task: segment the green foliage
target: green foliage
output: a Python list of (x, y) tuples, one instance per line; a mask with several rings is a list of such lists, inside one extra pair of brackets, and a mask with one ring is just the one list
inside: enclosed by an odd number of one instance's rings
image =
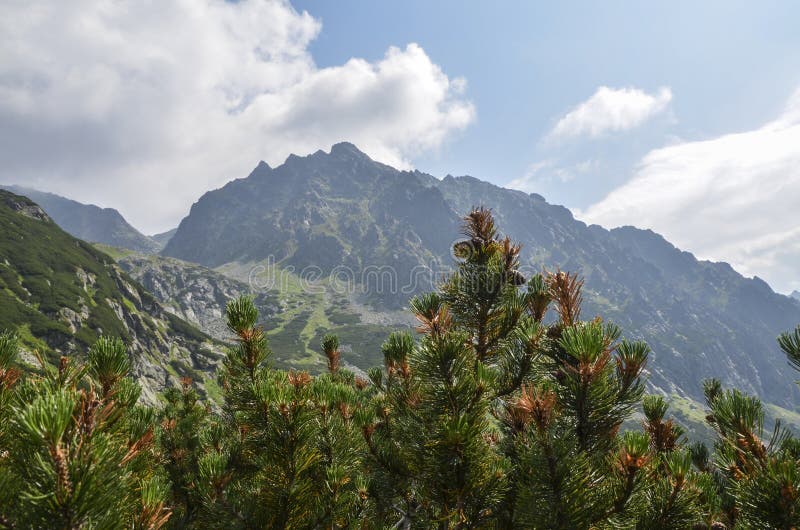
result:
[[(109, 361), (121, 353), (116, 342), (110, 341), (96, 345), (88, 367), (74, 366), (64, 357), (56, 371), (43, 366), (42, 375), (29, 375), (18, 380), (9, 376), (14, 342), (4, 333), (0, 338), (0, 405), (0, 526), (10, 528), (159, 528), (165, 524), (170, 514), (166, 506), (167, 484), (161, 477), (153, 443), (154, 411), (135, 406), (138, 390), (120, 363), (109, 363), (119, 369), (113, 379), (108, 379)], [(106, 384), (108, 392), (98, 393), (93, 388)]]
[[(704, 382), (709, 424), (716, 434), (713, 451), (701, 443), (688, 444), (662, 396), (644, 396), (644, 370), (650, 351), (645, 343), (625, 340), (619, 328), (599, 318), (581, 321), (582, 279), (564, 272), (538, 274), (526, 282), (517, 269), (518, 246), (499, 236), (490, 212), (478, 208), (465, 218), (464, 241), (455, 244), (458, 268), (437, 290), (410, 301), (419, 334), (392, 333), (380, 347), (384, 365), (370, 370), (368, 381), (341, 366), (340, 337), (326, 333), (319, 342), (329, 370), (315, 377), (304, 371), (273, 369), (269, 349), (253, 300), (243, 296), (226, 304), (227, 325), (237, 338), (221, 368), (222, 404), (218, 411), (203, 403), (190, 377), (165, 392), (160, 410), (137, 406), (139, 389), (128, 376), (129, 362), (122, 340), (102, 338), (89, 349), (86, 367), (62, 360), (57, 369), (43, 365), (41, 374), (22, 377), (16, 365), (16, 335), (0, 333), (0, 527), (107, 528), (422, 528), (643, 529), (795, 528), (800, 522), (800, 443), (779, 426), (765, 442), (763, 404), (714, 380)], [(621, 430), (639, 406), (643, 414), (640, 430)], [(791, 360), (797, 340), (786, 334), (779, 341)]]
[(108, 396), (112, 388), (127, 375), (130, 369), (130, 365), (124, 343), (120, 340), (115, 338), (102, 337), (89, 349), (88, 358), (89, 371), (93, 378), (100, 382), (103, 397)]
[[(800, 521), (800, 442), (792, 437), (778, 422), (767, 441), (764, 430), (764, 407), (757, 398), (746, 395), (735, 389), (724, 389), (719, 381), (711, 379), (704, 382), (703, 386), (710, 411), (706, 420), (717, 433), (713, 457), (703, 444), (694, 444), (691, 449), (693, 462), (698, 469), (712, 473), (714, 481), (704, 489), (707, 506), (731, 527), (745, 529), (777, 528), (784, 529), (796, 528)], [(784, 333), (777, 339), (793, 367), (800, 370), (800, 326), (791, 333)]]
[[(77, 240), (60, 229), (51, 221), (38, 219), (22, 215), (0, 202), (0, 256), (13, 257), (13, 261), (0, 262), (0, 328), (11, 329), (27, 323), (35, 337), (61, 336), (62, 340), (73, 335), (62, 322), (47, 316), (57, 314), (63, 307), (81, 313), (81, 302), (88, 307), (89, 313), (84, 332), (77, 335), (78, 340), (86, 348), (98, 338), (100, 328), (107, 335), (127, 338), (127, 331), (106, 301), (118, 299), (118, 287), (105, 268), (110, 259), (87, 243)], [(28, 199), (0, 190), (1, 199), (37, 208)], [(87, 284), (78, 277), (83, 274), (91, 280)]]
[(786, 332), (780, 335), (778, 339), (778, 344), (785, 353), (790, 363), (796, 370), (800, 370), (800, 325), (792, 332)]
[[(267, 364), (269, 350), (262, 330), (257, 325), (257, 312), (249, 298), (241, 298), (228, 303), (227, 314), (229, 328), (238, 336), (238, 345), (229, 351), (222, 374), (224, 403), (221, 415), (215, 415), (200, 405), (189, 380), (185, 380), (182, 389), (168, 391), (162, 416), (160, 440), (166, 456), (166, 468), (171, 479), (176, 526), (196, 528), (281, 528), (350, 527), (366, 510), (367, 488), (362, 459), (366, 451), (363, 435), (354, 418), (364, 407), (368, 398), (367, 383), (332, 362), (330, 373), (315, 377), (303, 372), (273, 370)], [(330, 357), (338, 355), (338, 339), (330, 335), (323, 342), (323, 348)]]
[(772, 528), (788, 529), (797, 527), (800, 522), (800, 470), (796, 459), (781, 455), (768, 460), (764, 468), (742, 479), (735, 487), (736, 504), (738, 509), (737, 528), (749, 529)]
[(336, 335), (328, 334), (324, 336), (321, 344), (323, 353), (327, 359), (329, 372), (334, 373), (338, 371), (340, 360), (339, 343), (339, 339)]
[(159, 445), (163, 454), (163, 466), (171, 487), (168, 492), (173, 513), (171, 524), (180, 528), (189, 526), (204, 513), (204, 490), (199, 481), (201, 474), (201, 465), (208, 466), (212, 458), (221, 453), (225, 438), (224, 429), (208, 408), (199, 401), (199, 396), (188, 377), (181, 380), (181, 388), (170, 388), (164, 394), (165, 405), (160, 414), (161, 419), (158, 431)]

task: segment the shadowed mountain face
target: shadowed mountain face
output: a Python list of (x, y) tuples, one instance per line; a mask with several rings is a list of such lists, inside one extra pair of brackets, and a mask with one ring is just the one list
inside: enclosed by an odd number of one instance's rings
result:
[[(450, 247), (459, 234), (460, 216), (478, 204), (492, 208), (502, 231), (523, 244), (523, 267), (529, 274), (544, 267), (578, 271), (586, 278), (584, 319), (599, 314), (621, 325), (629, 338), (645, 338), (654, 350), (649, 366), (653, 388), (701, 399), (701, 379), (714, 376), (780, 405), (793, 407), (800, 395), (786, 373), (786, 363), (775, 342), (776, 335), (800, 323), (800, 304), (775, 293), (761, 279), (745, 279), (725, 263), (702, 262), (674, 247), (656, 233), (629, 227), (610, 230), (576, 221), (566, 208), (549, 204), (540, 196), (501, 188), (471, 177), (450, 177), (440, 180), (421, 172), (403, 172), (373, 161), (350, 144), (336, 144), (329, 154), (321, 151), (306, 157), (290, 156), (284, 164), (274, 169), (262, 162), (247, 178), (234, 181), (222, 188), (205, 194), (192, 208), (164, 250), (164, 254), (214, 267), (234, 262), (251, 263), (271, 258), (282, 267), (319, 267), (322, 277), (344, 266), (360, 279), (365, 268), (393, 267), (401, 285), (424, 267), (440, 268), (451, 263)], [(427, 290), (436, 277), (430, 274), (407, 289), (377, 289), (362, 284), (374, 312), (405, 305), (410, 293)]]
[(50, 363), (57, 364), (59, 355), (82, 356), (101, 334), (124, 339), (131, 357), (133, 372), (143, 387), (143, 399), (155, 403), (156, 393), (169, 384), (177, 384), (180, 376), (190, 376), (204, 389), (204, 381), (210, 377), (221, 357), (219, 344), (181, 319), (168, 312), (146, 291), (119, 268), (110, 257), (90, 245), (67, 234), (35, 203), (27, 198), (0, 189), (0, 330), (17, 330), (26, 351), (38, 350)]
[(0, 186), (0, 187), (16, 194), (25, 196), (36, 202), (66, 232), (84, 241), (100, 243), (117, 247), (126, 248), (140, 252), (153, 253), (160, 251), (163, 245), (142, 234), (129, 224), (117, 210), (85, 204), (53, 194), (18, 186)]

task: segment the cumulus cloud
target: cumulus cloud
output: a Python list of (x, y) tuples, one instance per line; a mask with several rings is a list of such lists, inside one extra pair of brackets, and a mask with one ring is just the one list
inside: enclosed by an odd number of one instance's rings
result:
[(661, 87), (656, 94), (649, 94), (637, 88), (627, 88), (617, 89), (601, 86), (591, 97), (571, 110), (557, 122), (550, 134), (550, 138), (563, 138), (583, 136), (598, 137), (611, 132), (623, 131), (635, 128), (666, 109), (672, 98), (672, 92), (668, 87)]
[(0, 142), (3, 152), (0, 182), (25, 184), (118, 209), (146, 232), (173, 227), (203, 192), (247, 173), (261, 158), (276, 166), (290, 153), (305, 154), (343, 140), (351, 141), (380, 161), (407, 168), (413, 156), (435, 148), (474, 119), (474, 107), (464, 95), (465, 79), (448, 77), (417, 44), (387, 50), (383, 58), (374, 62), (354, 58), (336, 67), (318, 68), (307, 48), (322, 28), (318, 20), (281, 0), (141, 2), (78, 0), (71, 2), (12, 0), (0, 4)]
[(579, 215), (584, 220), (611, 227), (628, 224), (651, 228), (663, 234), (677, 246), (693, 251), (702, 258), (731, 262), (741, 273), (763, 277), (776, 289), (787, 292), (800, 287), (800, 111), (800, 90), (791, 97), (782, 114), (776, 119), (754, 130), (727, 135), (704, 141), (690, 141), (653, 150), (643, 158), (633, 178)]

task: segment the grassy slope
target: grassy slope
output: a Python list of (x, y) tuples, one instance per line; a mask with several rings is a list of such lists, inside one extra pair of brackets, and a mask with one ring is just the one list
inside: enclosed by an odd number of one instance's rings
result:
[(115, 266), (112, 257), (91, 245), (67, 234), (48, 218), (41, 218), (37, 205), (26, 198), (0, 190), (0, 329), (15, 329), (20, 335), (24, 349), (41, 351), (50, 362), (56, 362), (60, 355), (83, 355), (100, 335), (121, 337), (128, 345), (136, 368), (140, 369), (148, 384), (147, 399), (155, 399), (155, 393), (164, 382), (163, 370), (176, 377), (190, 375), (203, 386), (213, 374), (219, 347), (212, 339), (192, 326), (162, 310), (150, 294)]
[(315, 373), (325, 370), (325, 363), (320, 352), (320, 342), (326, 333), (338, 334), (342, 347), (343, 362), (362, 369), (378, 365), (382, 362), (380, 347), (390, 332), (397, 330), (395, 326), (362, 323), (358, 315), (349, 310), (347, 298), (343, 295), (317, 292), (313, 289), (304, 289), (301, 278), (289, 273), (283, 273), (279, 295), (284, 308), (273, 320), (264, 323), (276, 365), (283, 368), (303, 368)]
[[(80, 313), (85, 306), (90, 313), (86, 323), (74, 336), (79, 345), (88, 346), (98, 337), (97, 330), (102, 329), (104, 333), (127, 338), (129, 334), (105, 299), (118, 297), (118, 289), (105, 267), (112, 259), (87, 243), (74, 239), (51, 222), (30, 218), (0, 204), (0, 324), (0, 328), (15, 328), (27, 326), (23, 338), (32, 343), (32, 337), (45, 338), (50, 344), (69, 340), (73, 336), (67, 324), (54, 317), (63, 307)], [(94, 280), (84, 284), (77, 274), (80, 269)]]

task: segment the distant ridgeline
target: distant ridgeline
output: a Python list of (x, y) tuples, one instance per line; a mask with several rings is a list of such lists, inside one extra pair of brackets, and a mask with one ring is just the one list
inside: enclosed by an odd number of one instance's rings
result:
[(0, 186), (0, 188), (25, 196), (37, 203), (61, 228), (73, 236), (88, 242), (105, 244), (133, 250), (138, 252), (157, 253), (171, 236), (172, 232), (157, 235), (151, 238), (142, 234), (127, 222), (117, 210), (109, 208), (101, 208), (94, 205), (88, 205), (53, 194), (19, 186)]

